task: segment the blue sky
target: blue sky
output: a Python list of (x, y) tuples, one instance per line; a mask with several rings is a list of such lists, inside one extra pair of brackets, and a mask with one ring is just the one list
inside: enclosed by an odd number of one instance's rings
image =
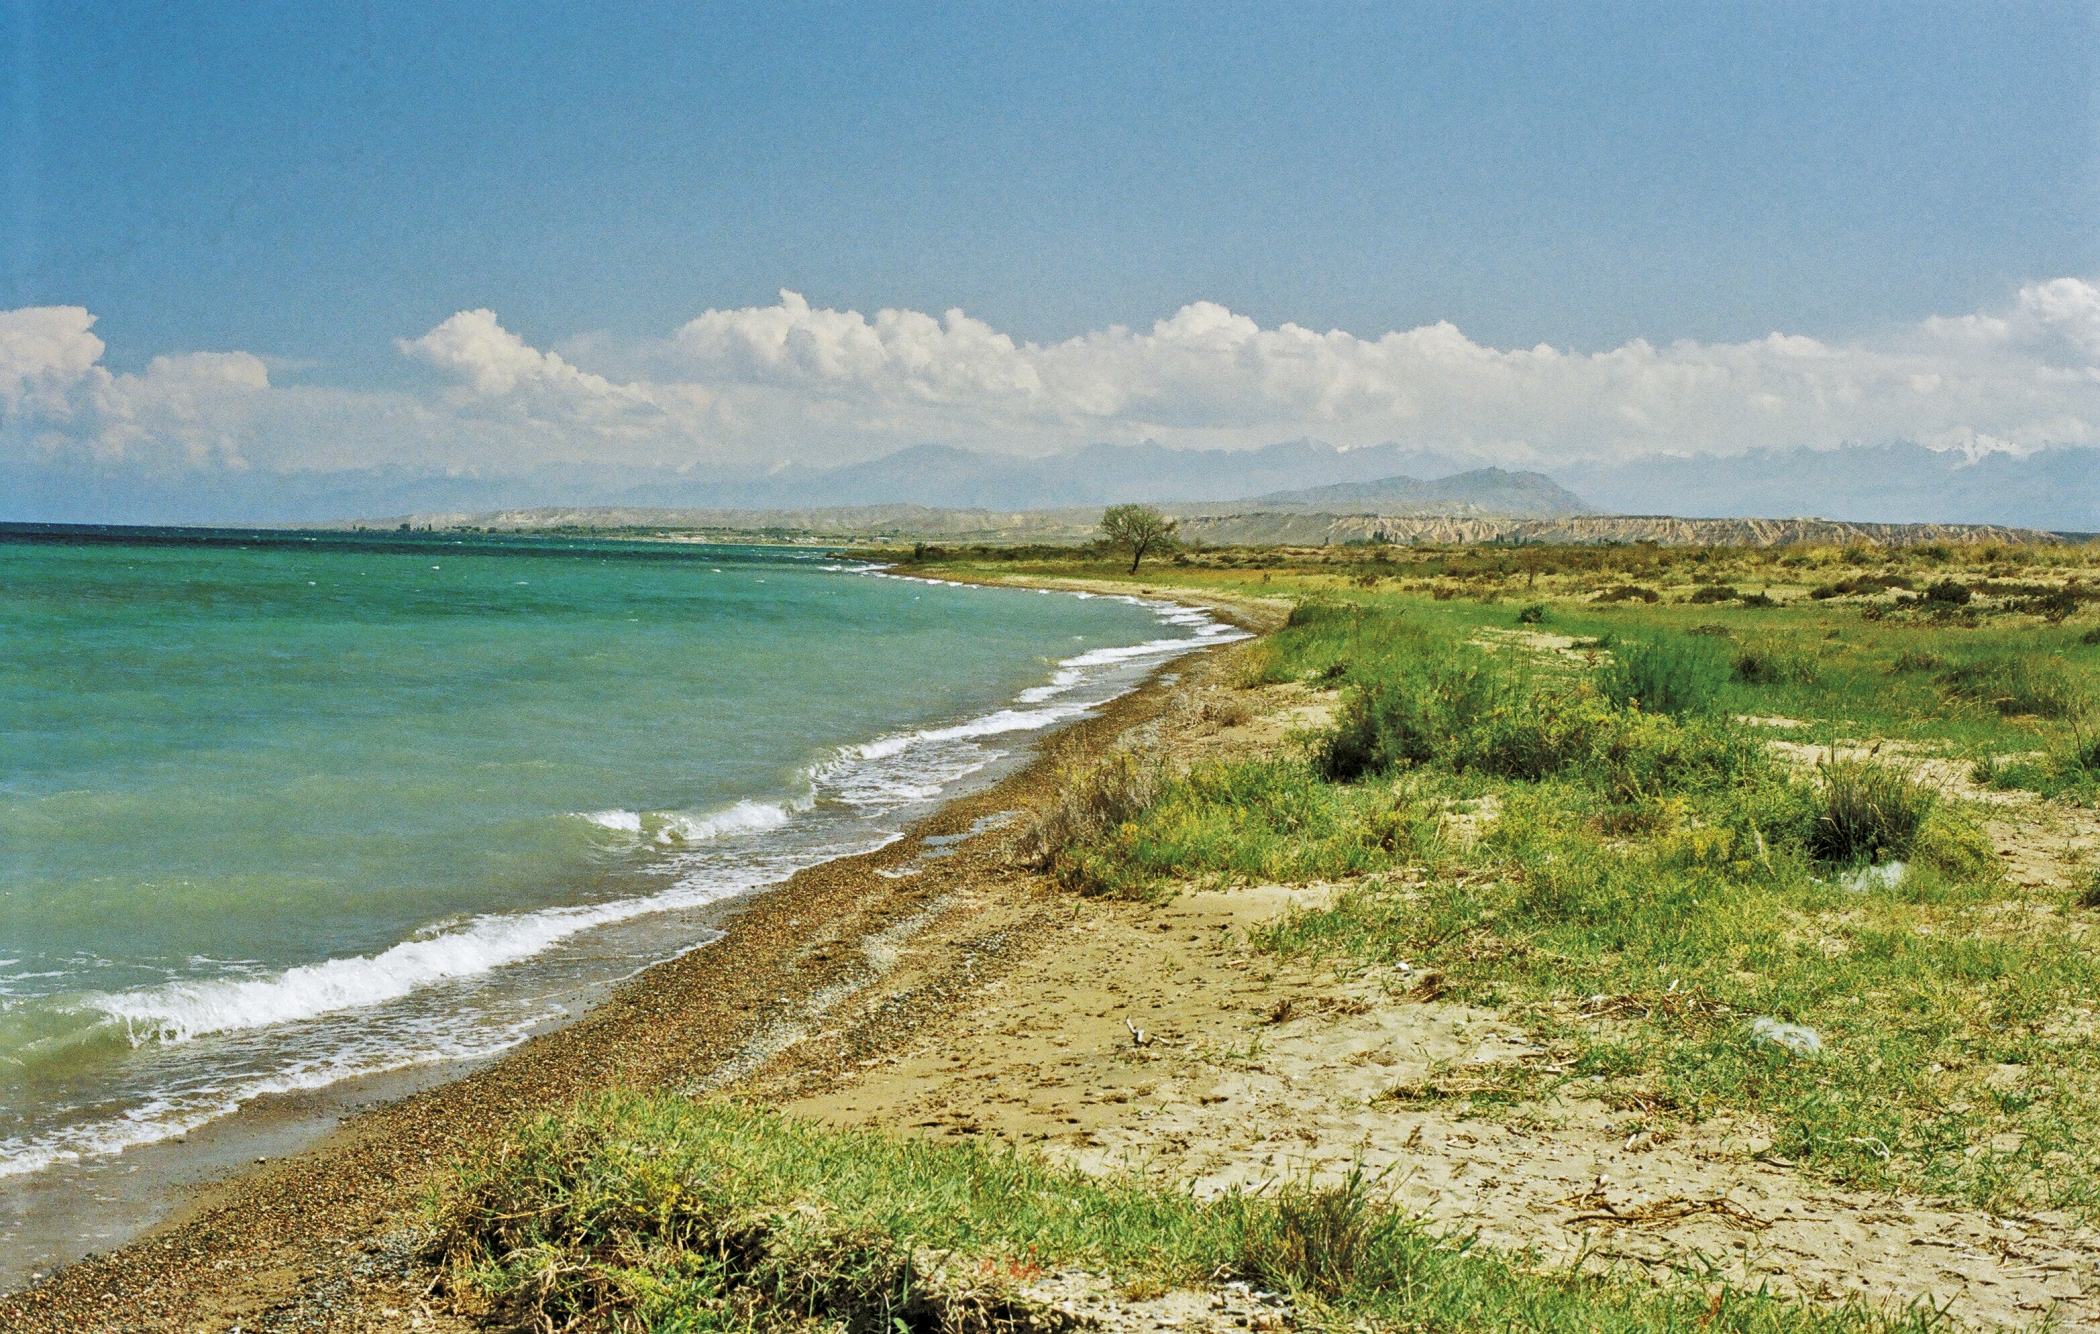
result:
[[(1689, 416), (1598, 379), (1471, 417), (1420, 409), (1447, 386), (1392, 379), (1378, 412), (1358, 412), (1342, 378), (1235, 416), (1248, 387), (1196, 377), (1165, 401), (1143, 400), (1128, 356), (1036, 353), (1217, 308), (1244, 322), (1226, 340), (1340, 328), (1368, 341), (1449, 321), (1473, 350), (1612, 355), (1691, 340), (1719, 365), (1776, 330), (1874, 356), (1886, 382), (1965, 373), (1974, 356), (1918, 343), (1932, 316), (2027, 321), (2028, 380), (1968, 387), (1931, 413), (1895, 396), (1880, 416), (1789, 415), (1753, 444), (1829, 446), (1857, 439), (2089, 444), (2100, 406), (2039, 384), (2082, 338), (2100, 258), (2100, 11), (2090, 4), (695, 6), (76, 6), (14, 0), (7, 7), (1, 318), (23, 323), (0, 446), (47, 467), (76, 444), (100, 467), (520, 467), (554, 458), (707, 468), (837, 460), (931, 439), (1034, 451), (1097, 438), (1244, 445), (1308, 434), (1346, 444), (1391, 438), (1511, 460), (1751, 447), (1725, 429), (1726, 403)], [(1020, 349), (979, 358), (983, 338), (878, 330), (875, 312), (955, 309)], [(970, 393), (1032, 396), (1027, 413), (962, 404)], [(865, 342), (884, 369), (839, 362), (833, 338)], [(1528, 429), (1583, 400), (1590, 422)], [(740, 312), (742, 325), (691, 332), (704, 313)], [(1803, 404), (1830, 386), (1753, 389)], [(595, 396), (591, 426), (561, 394)], [(530, 374), (485, 369), (530, 354)]]
[(598, 329), (658, 335), (705, 308), (769, 301), (784, 286), (838, 308), (965, 309), (1022, 338), (1059, 339), (1117, 322), (1143, 324), (1200, 298), (1255, 317), (1369, 334), (1445, 319), (1489, 345), (1607, 347), (1631, 338), (1737, 340), (1785, 328), (1838, 337), (2005, 300), (2023, 281), (2096, 271), (2095, 19), (2092, 5), (1386, 6), (630, 6), (361, 5), (64, 6), (15, 0), (8, 147), (8, 306), (79, 303), (98, 313), (111, 366), (136, 366), (157, 351), (239, 347), (352, 375), (394, 371), (391, 343), (466, 307), (491, 306), (535, 342)]

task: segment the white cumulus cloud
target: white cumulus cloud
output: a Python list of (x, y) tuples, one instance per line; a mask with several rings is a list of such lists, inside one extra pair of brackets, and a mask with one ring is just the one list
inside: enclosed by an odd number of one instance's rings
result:
[(1790, 332), (1734, 343), (1634, 341), (1599, 352), (1482, 346), (1448, 322), (1368, 336), (1285, 323), (1271, 329), (1213, 302), (1195, 302), (1141, 330), (1116, 325), (1052, 343), (1021, 340), (963, 312), (829, 310), (787, 291), (775, 305), (706, 311), (659, 340), (623, 350), (590, 340), (562, 355), (533, 346), (485, 309), (463, 311), (397, 346), (405, 357), (446, 377), (442, 387), (365, 391), (273, 384), (262, 360), (243, 351), (157, 356), (141, 374), (109, 372), (88, 310), (54, 306), (0, 312), (0, 461), (104, 468), (326, 470), (376, 466), (500, 475), (551, 465), (760, 469), (788, 460), (818, 466), (930, 441), (1027, 454), (1104, 440), (1237, 448), (1308, 435), (1346, 446), (1392, 441), (1505, 462), (1533, 464), (1901, 439), (1974, 454), (2100, 441), (2100, 287), (2080, 278), (2029, 284), (2003, 308), (1929, 319), (1874, 339), (1835, 342)]
[(886, 309), (873, 316), (815, 308), (792, 292), (774, 306), (706, 312), (673, 335), (671, 364), (692, 380), (788, 411), (824, 402), (878, 432), (906, 422), (923, 434), (1045, 443), (1144, 437), (1194, 445), (1250, 445), (1301, 432), (1352, 445), (1391, 440), (1520, 460), (1555, 461), (1651, 452), (1732, 452), (1760, 446), (1833, 445), (1846, 440), (1990, 438), (2011, 447), (2091, 442), (2099, 415), (2100, 289), (2075, 278), (2026, 287), (2011, 312), (1931, 320), (1874, 342), (1836, 344), (1786, 333), (1734, 344), (1632, 342), (1600, 353), (1486, 348), (1446, 322), (1371, 338), (1286, 324), (1270, 329), (1214, 303), (1193, 303), (1142, 333), (1118, 326), (1047, 345), (1016, 341), (954, 310), (942, 318)]

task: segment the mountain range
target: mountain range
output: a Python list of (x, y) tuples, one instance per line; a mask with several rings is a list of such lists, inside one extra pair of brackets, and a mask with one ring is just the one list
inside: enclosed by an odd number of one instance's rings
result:
[[(1400, 475), (1367, 482), (1346, 482), (1259, 495), (1226, 506), (1235, 511), (1254, 510), (1338, 514), (1547, 517), (1598, 513), (1597, 507), (1538, 472), (1509, 472), (1492, 466), (1429, 480)], [(1196, 515), (1220, 506), (1177, 506), (1176, 510)]]
[(2020, 456), (1997, 452), (1977, 458), (1907, 443), (1762, 450), (1731, 456), (1651, 455), (1616, 463), (1575, 463), (1507, 473), (1471, 456), (1390, 444), (1345, 450), (1301, 439), (1246, 451), (1170, 449), (1156, 444), (1092, 445), (1034, 459), (930, 444), (834, 468), (792, 466), (761, 476), (669, 469), (612, 471), (578, 465), (503, 476), (424, 474), (378, 469), (331, 472), (198, 472), (179, 481), (113, 472), (84, 487), (80, 476), (20, 462), (0, 463), (0, 519), (88, 522), (293, 524), (439, 511), (461, 513), (552, 506), (783, 510), (892, 504), (1007, 512), (1147, 501), (1193, 515), (1264, 507), (1278, 512), (1554, 516), (1585, 512), (1725, 518), (1810, 516), (1851, 521), (2009, 524), (2076, 532), (2100, 532), (2100, 448), (2057, 446)]

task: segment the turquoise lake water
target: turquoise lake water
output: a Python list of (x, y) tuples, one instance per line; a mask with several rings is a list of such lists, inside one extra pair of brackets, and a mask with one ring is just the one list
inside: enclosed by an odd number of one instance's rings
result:
[(611, 980), (706, 941), (702, 910), (830, 857), (878, 846), (961, 786), (988, 781), (1021, 758), (1033, 737), (1128, 688), (1161, 660), (1234, 633), (1190, 611), (1128, 600), (965, 587), (899, 578), (804, 551), (516, 539), (140, 533), (119, 541), (0, 527), (0, 1175), (178, 1134), (260, 1093), (318, 1086), (348, 1076), (501, 1051)]

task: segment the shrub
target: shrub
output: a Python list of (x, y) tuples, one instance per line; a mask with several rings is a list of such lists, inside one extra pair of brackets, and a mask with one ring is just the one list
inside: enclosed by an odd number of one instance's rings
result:
[(1743, 647), (1737, 652), (1733, 665), (1733, 676), (1739, 681), (1759, 685), (1812, 683), (1817, 678), (1817, 665), (1813, 657), (1788, 648), (1768, 643), (1754, 643)]
[(1935, 794), (1904, 773), (1889, 767), (1856, 761), (1834, 761), (1819, 766), (1823, 782), (1820, 807), (1808, 837), (1808, 850), (1818, 861), (1839, 864), (1909, 858), (1935, 804)]
[(1762, 591), (1742, 595), (1740, 602), (1745, 608), (1770, 608), (1779, 605), (1768, 593)]
[(1519, 609), (1516, 618), (1517, 623), (1521, 625), (1534, 625), (1544, 623), (1547, 618), (1547, 609), (1544, 604), (1531, 604)]
[(1322, 1188), (1308, 1181), (1287, 1183), (1277, 1194), (1273, 1209), (1257, 1216), (1246, 1232), (1237, 1265), (1240, 1271), (1264, 1286), (1288, 1292), (1311, 1293), (1331, 1301), (1356, 1284), (1387, 1234), (1408, 1226), (1403, 1216), (1373, 1195), (1373, 1183), (1359, 1161), (1342, 1181)]
[(1709, 604), (1736, 600), (1740, 596), (1734, 588), (1723, 585), (1706, 585), (1698, 588), (1690, 596), (1688, 601), (1693, 604)]
[(1102, 822), (1057, 848), (1050, 863), (1062, 884), (1086, 894), (1144, 898), (1169, 882), (1194, 880), (1232, 883), (1331, 879), (1368, 873), (1423, 851), (1435, 841), (1435, 812), (1392, 803), (1374, 789), (1321, 782), (1302, 761), (1275, 760), (1200, 764), (1183, 777), (1166, 780), (1148, 808), (1119, 825)]
[(1924, 822), (1909, 854), (1914, 863), (1932, 866), (1951, 879), (1969, 881), (1998, 876), (2001, 870), (1997, 852), (1987, 833), (1965, 819), (1955, 816), (1948, 807), (1936, 803)]
[(2039, 616), (2052, 624), (2059, 624), (2077, 611), (2084, 599), (2080, 590), (2068, 588), (2050, 590), (2020, 598), (2013, 603), (2014, 609)]
[(1622, 584), (1598, 593), (1592, 601), (1603, 603), (1610, 603), (1636, 600), (1650, 604), (1657, 602), (1660, 596), (1655, 590), (1633, 584)]
[(1951, 697), (1992, 705), (2000, 713), (2007, 716), (2031, 715), (2042, 719), (2062, 719), (2082, 714), (2086, 701), (2058, 661), (2033, 655), (2008, 655), (1976, 659), (1951, 669), (1938, 679)]
[(1973, 596), (1971, 590), (1966, 586), (1952, 579), (1944, 579), (1930, 585), (1925, 591), (1924, 598), (1925, 602), (1957, 606), (1967, 605)]
[(1839, 596), (1856, 595), (1870, 596), (1890, 588), (1908, 590), (1912, 588), (1912, 581), (1900, 575), (1867, 575), (1819, 586), (1810, 593), (1811, 598), (1823, 600)]
[(1728, 720), (1714, 717), (1696, 717), (1680, 722), (1663, 715), (1627, 713), (1614, 716), (1609, 727), (1597, 731), (1585, 762), (1585, 777), (1616, 802), (1637, 802), (1669, 793), (1714, 789), (1740, 784), (1767, 770), (1771, 761), (1759, 740)]
[(1498, 704), (1513, 704), (1515, 694), (1502, 671), (1484, 654), (1469, 648), (1453, 648), (1437, 658), (1388, 663), (1386, 678), (1358, 688), (1346, 699), (1334, 727), (1315, 747), (1315, 764), (1325, 778), (1348, 782), (1363, 775), (1431, 761), (1449, 741), (1468, 732)]
[(2089, 646), (2100, 645), (2100, 626), (2096, 626), (2087, 630), (2080, 638), (2080, 643)]
[(1599, 673), (1599, 687), (1610, 703), (1622, 708), (1636, 705), (1643, 710), (1680, 716), (1702, 713), (1712, 709), (1731, 669), (1723, 647), (1688, 636), (1669, 636), (1644, 643), (1624, 643), (1614, 650), (1613, 662)]
[(1138, 818), (1159, 799), (1164, 778), (1159, 764), (1144, 762), (1128, 752), (1120, 752), (1087, 769), (1067, 774), (1050, 806), (1039, 813), (1021, 843), (1024, 861), (1071, 889), (1095, 889), (1082, 853), (1089, 845)]

